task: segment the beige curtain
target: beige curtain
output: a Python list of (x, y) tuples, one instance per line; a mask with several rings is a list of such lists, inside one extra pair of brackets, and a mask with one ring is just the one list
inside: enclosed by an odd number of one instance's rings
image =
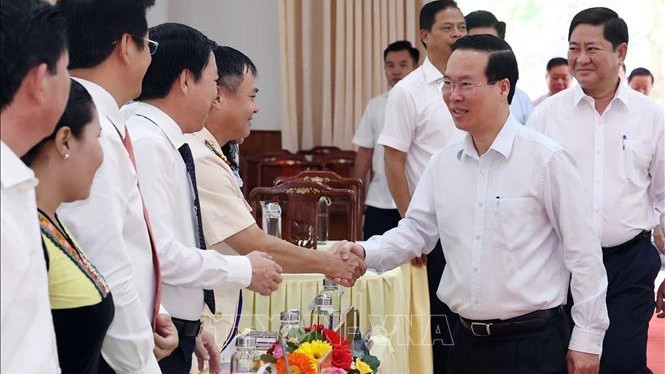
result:
[(420, 44), (418, 38), (418, 16), (421, 6), (428, 0), (279, 0), (282, 98), (282, 146), (288, 150), (308, 149), (317, 145), (334, 145), (344, 149), (352, 149), (352, 138), (367, 101), (388, 88), (383, 71), (383, 51), (389, 43), (404, 39)]

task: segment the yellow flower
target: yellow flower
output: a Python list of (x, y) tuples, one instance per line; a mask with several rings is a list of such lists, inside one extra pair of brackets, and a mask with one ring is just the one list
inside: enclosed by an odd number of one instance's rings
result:
[(360, 373), (361, 374), (372, 374), (374, 373), (370, 366), (359, 358), (356, 358), (355, 363), (355, 369), (359, 371)]
[(313, 340), (315, 341), (302, 343), (295, 352), (299, 352), (304, 354), (311, 358), (315, 361), (317, 361), (324, 357), (328, 352), (332, 350), (332, 345), (327, 342), (319, 340)]

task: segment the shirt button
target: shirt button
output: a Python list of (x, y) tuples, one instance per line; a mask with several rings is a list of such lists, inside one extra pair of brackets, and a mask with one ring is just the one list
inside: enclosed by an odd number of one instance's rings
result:
[(480, 235), (476, 235), (475, 238), (476, 239), (478, 240), (482, 237)]
[(479, 301), (478, 300), (474, 300), (474, 304), (478, 305), (479, 303)]
[(474, 269), (474, 272), (477, 272), (478, 270), (478, 269), (476, 266)]
[(600, 151), (596, 151), (596, 154), (599, 155), (602, 153)]
[(600, 180), (595, 180), (596, 185), (597, 184), (600, 184)]
[(478, 203), (478, 207), (483, 207), (483, 203)]

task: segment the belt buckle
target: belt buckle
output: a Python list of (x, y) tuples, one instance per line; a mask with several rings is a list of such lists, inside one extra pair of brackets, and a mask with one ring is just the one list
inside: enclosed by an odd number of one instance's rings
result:
[[(491, 331), (490, 326), (493, 324), (491, 323), (471, 322), (470, 326), (471, 328), (470, 329), (473, 335), (477, 337), (486, 337), (491, 335)], [(476, 333), (475, 327), (484, 327), (484, 330), (486, 334)]]

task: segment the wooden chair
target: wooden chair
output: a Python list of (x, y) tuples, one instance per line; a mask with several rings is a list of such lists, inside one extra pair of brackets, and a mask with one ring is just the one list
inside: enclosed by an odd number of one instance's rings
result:
[(333, 171), (343, 177), (350, 178), (353, 174), (356, 152), (352, 151), (340, 151), (338, 152), (332, 152), (327, 154), (315, 155), (312, 158), (312, 162), (317, 162), (325, 165), (325, 169)]
[(331, 188), (321, 183), (298, 180), (283, 181), (279, 186), (271, 187), (256, 187), (250, 192), (248, 200), (252, 206), (256, 221), (261, 226), (262, 220), (260, 202), (278, 202), (282, 209), (282, 238), (297, 245), (314, 248), (317, 246), (317, 234), (318, 230), (317, 219), (319, 200), (322, 196), (329, 197), (333, 203), (343, 203), (346, 208), (347, 226), (344, 235), (340, 237), (333, 237), (329, 235), (329, 240), (338, 240), (352, 238), (359, 223), (354, 208), (356, 196), (352, 190)]
[[(363, 207), (362, 207), (364, 188), (362, 180), (357, 178), (344, 178), (332, 171), (326, 170), (320, 171), (304, 171), (299, 173), (292, 177), (278, 177), (273, 184), (277, 186), (287, 181), (299, 180), (322, 183), (332, 188), (340, 188), (353, 190), (356, 195), (356, 201), (355, 208), (357, 217), (356, 218), (357, 222), (362, 222)], [(362, 240), (362, 224), (356, 226), (357, 231), (353, 240)], [(340, 213), (337, 205), (331, 206), (330, 216), (336, 218)], [(337, 232), (337, 227), (336, 223), (340, 221), (336, 219), (331, 219), (330, 232)]]
[(281, 160), (261, 162), (257, 165), (257, 183), (256, 187), (268, 187), (273, 186), (276, 179), (280, 177), (291, 177), (303, 171), (312, 170), (320, 170), (324, 169), (323, 163), (305, 161), (296, 159), (289, 159), (287, 160)]
[(324, 154), (326, 154), (337, 151), (341, 151), (341, 149), (335, 146), (316, 146), (311, 149), (307, 150), (300, 150), (296, 153), (299, 154), (309, 156)]
[(286, 160), (296, 160), (307, 161), (303, 155), (294, 154), (286, 150), (279, 151), (274, 151), (257, 154), (248, 155), (245, 157), (241, 157), (241, 163), (240, 167), (241, 175), (244, 183), (243, 192), (247, 197), (251, 190), (259, 185), (258, 165), (263, 162), (279, 161)]

